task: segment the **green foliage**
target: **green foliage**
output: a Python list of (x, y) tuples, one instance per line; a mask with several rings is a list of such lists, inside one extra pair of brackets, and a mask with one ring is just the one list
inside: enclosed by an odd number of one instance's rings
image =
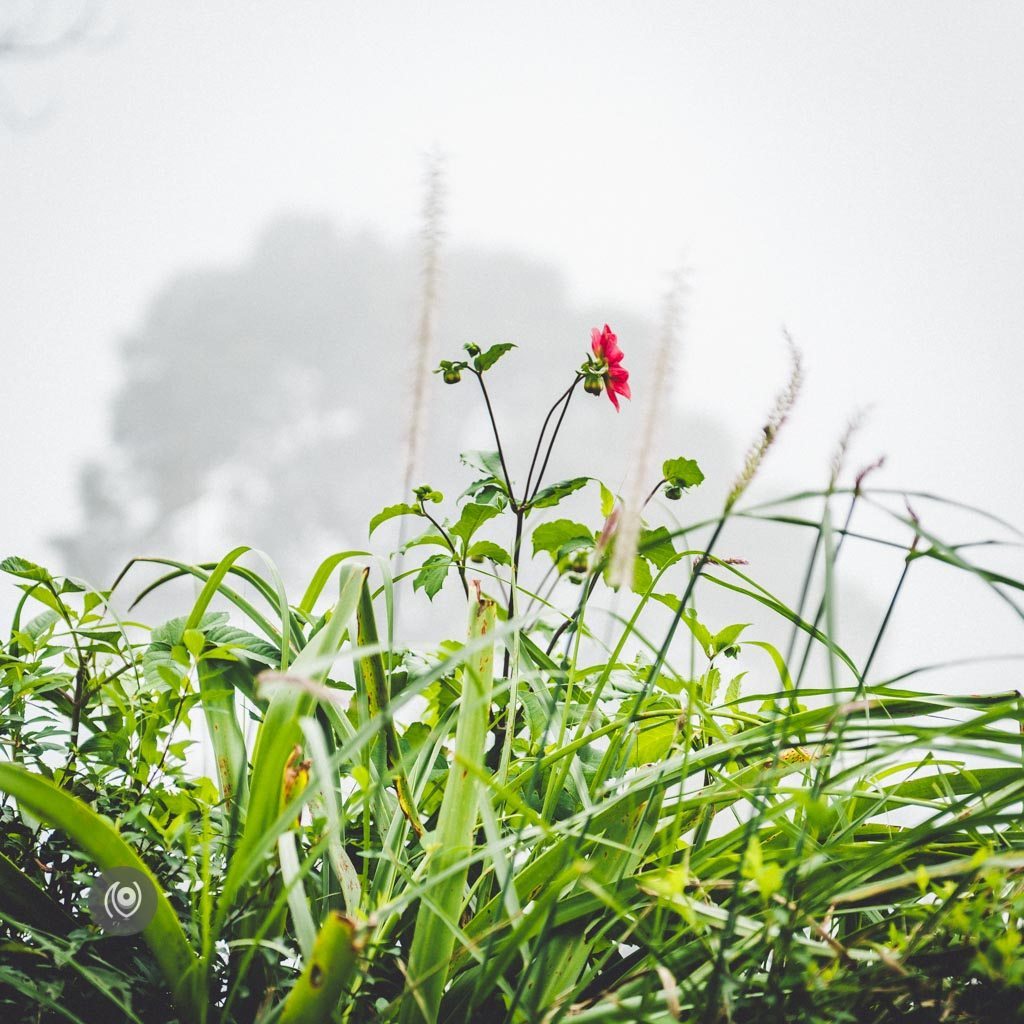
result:
[[(951, 664), (958, 685), (938, 692), (912, 672), (887, 680), (832, 635), (832, 583), (843, 536), (831, 532), (832, 508), (872, 501), (905, 533), (906, 548), (894, 548), (890, 531), (857, 539), (895, 554), (898, 572), (917, 573), (923, 558), (986, 587), (1001, 604), (1020, 586), (1000, 565), (979, 566), (903, 511), (902, 497), (832, 488), (742, 512), (787, 537), (796, 529), (822, 540), (796, 574), (810, 583), (792, 606), (714, 552), (723, 522), (679, 524), (648, 505), (639, 529), (633, 594), (606, 589), (606, 569), (617, 542), (613, 491), (599, 482), (600, 509), (579, 495), (591, 477), (542, 486), (546, 455), (543, 444), (517, 491), (498, 450), (463, 454), (472, 482), (453, 503), (426, 486), (375, 516), (370, 529), (401, 515), (428, 519), (429, 528), (389, 561), (341, 551), (325, 559), (295, 602), (270, 563), (239, 547), (214, 565), (140, 559), (110, 592), (95, 592), (19, 557), (0, 562), (18, 598), (0, 653), (0, 1003), (4, 1020), (247, 1023), (254, 1021), (421, 1024), (709, 1020), (880, 1021), (1015, 1019), (1024, 1009), (1024, 830), (1021, 825), (1024, 704), (1014, 686), (979, 694), (968, 664)], [(105, 937), (90, 923), (83, 897), (98, 866), (136, 865), (161, 892), (158, 914), (140, 938)], [(466, 591), (469, 633), (413, 646), (395, 617), (396, 595), (420, 612), (446, 585)], [(118, 616), (123, 590), (171, 597), (184, 580), (182, 614), (152, 625)], [(656, 488), (697, 486), (704, 477), (692, 460), (670, 459)], [(466, 375), (483, 374), (508, 348), (470, 351)], [(772, 625), (791, 633), (789, 648), (769, 635)], [(875, 646), (885, 641), (889, 614), (879, 619)], [(158, 578), (136, 582), (149, 564)]]

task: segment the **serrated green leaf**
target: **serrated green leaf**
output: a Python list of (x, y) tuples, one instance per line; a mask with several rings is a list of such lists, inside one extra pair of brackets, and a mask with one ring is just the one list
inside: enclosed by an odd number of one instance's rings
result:
[(370, 520), (369, 529), (369, 535), (372, 535), (376, 528), (385, 522), (393, 518), (409, 515), (422, 516), (423, 514), (418, 506), (407, 503), (398, 503), (384, 508)]
[(472, 359), (476, 370), (483, 372), (489, 369), (503, 356), (517, 346), (513, 343), (506, 342), (495, 344)]
[(449, 555), (437, 554), (428, 557), (414, 579), (413, 584), (414, 590), (422, 589), (431, 601), (442, 588), (452, 563)]
[(539, 491), (535, 497), (529, 504), (530, 509), (556, 506), (567, 496), (583, 488), (590, 481), (591, 477), (579, 477), (556, 483)]
[(662, 469), (664, 478), (672, 484), (684, 488), (697, 486), (703, 482), (705, 478), (697, 462), (693, 460), (680, 457), (664, 461)]
[(501, 509), (494, 505), (477, 503), (473, 502), (463, 506), (459, 519), (449, 530), (450, 534), (468, 544), (473, 535), (482, 524), (500, 514)]

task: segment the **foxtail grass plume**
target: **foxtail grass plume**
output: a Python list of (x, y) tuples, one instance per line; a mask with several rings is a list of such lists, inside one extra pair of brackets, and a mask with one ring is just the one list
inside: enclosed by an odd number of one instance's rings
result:
[(440, 154), (435, 153), (428, 159), (421, 236), (421, 299), (419, 320), (414, 343), (413, 372), (406, 440), (403, 482), (403, 493), (407, 493), (411, 488), (417, 472), (425, 437), (428, 389), (432, 362), (439, 289), (441, 240), (443, 236), (444, 190), (443, 161)]
[(844, 468), (850, 445), (854, 436), (862, 427), (866, 419), (868, 410), (864, 408), (858, 408), (849, 419), (839, 440), (830, 465), (830, 476), (829, 491), (833, 490), (837, 484)]
[(683, 272), (677, 272), (664, 299), (658, 347), (656, 351), (650, 390), (646, 397), (647, 403), (645, 420), (633, 461), (631, 490), (618, 519), (609, 577), (614, 586), (631, 587), (641, 531), (646, 486), (649, 480), (651, 455), (655, 445), (657, 429), (661, 421), (665, 392), (672, 377), (672, 364), (680, 341), (682, 301), (685, 282)]
[(790, 355), (791, 364), (789, 377), (785, 386), (779, 393), (759, 436), (748, 451), (742, 469), (731, 490), (725, 504), (726, 512), (730, 511), (749, 486), (796, 402), (803, 382), (803, 371), (802, 354), (788, 332), (784, 332)]

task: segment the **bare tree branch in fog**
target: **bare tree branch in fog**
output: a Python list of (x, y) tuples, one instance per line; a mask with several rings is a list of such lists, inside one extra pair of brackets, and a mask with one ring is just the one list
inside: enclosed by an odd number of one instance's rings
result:
[[(79, 46), (110, 41), (109, 29), (100, 31), (100, 15), (104, 6), (102, 0), (83, 0), (78, 4), (63, 2), (0, 0), (0, 63), (51, 59)], [(27, 115), (16, 109), (7, 87), (0, 80), (0, 122), (11, 128), (26, 128), (39, 120), (40, 114)]]

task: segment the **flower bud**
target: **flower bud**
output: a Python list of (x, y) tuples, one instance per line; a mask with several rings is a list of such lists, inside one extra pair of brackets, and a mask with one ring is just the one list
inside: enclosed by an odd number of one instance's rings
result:
[(461, 382), (461, 371), (455, 367), (450, 369), (446, 369), (443, 373), (443, 381), (447, 384), (455, 384)]
[(568, 571), (574, 574), (586, 574), (588, 567), (588, 557), (586, 553), (581, 551), (575, 554), (569, 564)]
[(677, 485), (671, 485), (665, 488), (664, 494), (667, 499), (674, 501), (681, 499), (683, 492), (683, 488)]
[(471, 357), (475, 357), (481, 354), (481, 350), (480, 346), (474, 343), (468, 343), (463, 346), (465, 350)]
[(604, 389), (604, 382), (601, 376), (588, 374), (585, 378), (584, 383), (584, 390), (591, 395), (600, 395)]

